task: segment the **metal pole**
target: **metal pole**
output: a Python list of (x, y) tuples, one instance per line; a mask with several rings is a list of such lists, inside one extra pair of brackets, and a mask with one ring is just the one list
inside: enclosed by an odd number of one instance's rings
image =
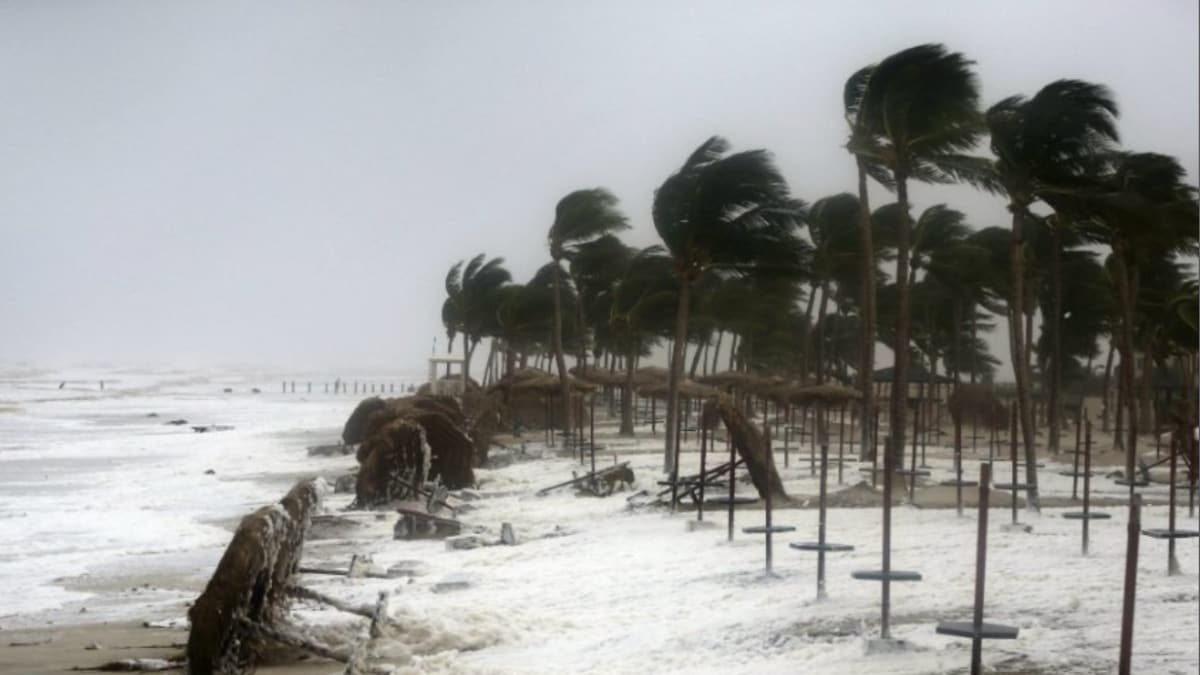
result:
[[(816, 476), (816, 447), (817, 443), (815, 430), (817, 425), (817, 416), (819, 413), (817, 409), (813, 407), (813, 428), (809, 431), (810, 439), (810, 476)], [(805, 427), (804, 417), (806, 419), (808, 412), (808, 408), (805, 408), (802, 414), (802, 434)]]
[[(954, 428), (954, 454), (956, 481), (956, 510), (959, 517), (963, 516), (963, 496), (962, 491), (963, 483), (962, 474), (962, 423), (961, 414), (954, 416), (953, 420)], [(986, 473), (990, 475), (990, 465), (984, 465), (987, 466)]]
[[(872, 436), (872, 442), (871, 454), (872, 464), (871, 479), (873, 488), (877, 487), (878, 481), (878, 465), (879, 447), (878, 449), (880, 411), (876, 408), (874, 422), (874, 432)], [(885, 452), (889, 452), (890, 440), (886, 440), (884, 444), (885, 446)], [(885, 459), (885, 468), (887, 463)]]
[(595, 397), (594, 394), (590, 397), (589, 430), (589, 441), (590, 451), (591, 471), (594, 475), (596, 470), (595, 457), (595, 424), (594, 420), (595, 416)]
[[(773, 554), (772, 511), (772, 492), (768, 481), (765, 497), (765, 518), (766, 530), (765, 534), (766, 554), (766, 573), (771, 574), (772, 570)], [(770, 430), (769, 426), (766, 422), (764, 411), (764, 438), (767, 456), (771, 466), (773, 466), (773, 454), (771, 445)]]
[(1018, 481), (1017, 458), (1017, 427), (1018, 421), (1016, 403), (1009, 407), (1011, 411), (1010, 416), (1011, 420), (1009, 432), (1009, 441), (1011, 462), (1012, 480), (1011, 500), (1012, 524), (1014, 525), (1018, 524), (1017, 505), (1017, 487)]
[(1075, 439), (1075, 446), (1073, 466), (1073, 478), (1072, 499), (1077, 499), (1077, 488), (1079, 475), (1079, 462), (1080, 440), (1080, 435), (1083, 424), (1083, 420), (1084, 412), (1082, 403), (1081, 403), (1077, 420), (1077, 425)]
[(1175, 511), (1176, 503), (1177, 451), (1179, 444), (1178, 434), (1172, 434), (1169, 478), (1170, 482), (1169, 495), (1168, 530), (1173, 534), (1168, 539), (1168, 576), (1180, 575), (1180, 568), (1175, 554), (1176, 548), (1176, 540), (1174, 536), (1176, 522)]
[(973, 618), (975, 634), (972, 640), (971, 671), (972, 675), (982, 674), (981, 657), (982, 642), (981, 633), (984, 603), (989, 507), (989, 486), (991, 478), (991, 463), (982, 463), (980, 472), (976, 562), (975, 602)]
[(1085, 557), (1088, 553), (1089, 544), (1090, 512), (1090, 480), (1091, 454), (1090, 450), (1091, 446), (1091, 424), (1090, 419), (1086, 419), (1086, 432), (1084, 450), (1084, 482), (1083, 505), (1082, 540), (1082, 552)]
[(840, 408), (839, 415), (839, 438), (838, 457), (839, 461), (838, 468), (838, 483), (840, 486), (843, 482), (843, 472), (845, 428), (846, 404), (843, 402)]
[(1127, 545), (1121, 630), (1120, 635), (1119, 660), (1118, 671), (1119, 675), (1131, 675), (1131, 661), (1135, 608), (1138, 550), (1141, 529), (1140, 525), (1141, 495), (1133, 494), (1129, 504), (1129, 516), (1127, 532)]
[[(892, 479), (894, 467), (894, 447), (884, 447), (884, 456), (883, 517), (882, 530), (882, 572), (881, 595), (881, 638), (886, 639), (890, 638), (890, 622), (889, 618), (890, 606), (891, 536)], [(896, 441), (894, 436), (889, 435), (887, 445), (894, 445)]]
[(734, 502), (735, 490), (736, 464), (735, 449), (732, 442), (732, 433), (727, 433), (728, 444), (730, 453), (729, 486), (728, 495), (727, 518), (728, 524), (727, 541), (733, 541), (734, 517)]
[(821, 430), (821, 463), (819, 481), (819, 506), (818, 539), (817, 596), (818, 600), (826, 598), (825, 567), (826, 517), (827, 491), (827, 475), (828, 441), (822, 425)]
[(704, 423), (703, 414), (703, 410), (698, 417), (700, 424), (700, 471), (699, 500), (697, 506), (697, 520), (703, 521), (704, 515), (705, 484), (706, 482), (706, 454), (709, 435), (708, 434), (707, 427)]

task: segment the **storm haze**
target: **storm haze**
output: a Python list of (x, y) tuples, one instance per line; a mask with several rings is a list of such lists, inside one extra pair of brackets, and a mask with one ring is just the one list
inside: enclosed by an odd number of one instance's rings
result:
[[(252, 363), (291, 367), (360, 366), (420, 367), (435, 337), (444, 350), (440, 311), (445, 273), (454, 262), (481, 252), (504, 258), (519, 283), (549, 260), (545, 239), (558, 198), (576, 188), (606, 186), (617, 195), (634, 228), (623, 237), (634, 246), (658, 242), (649, 214), (654, 189), (708, 136), (721, 134), (738, 150), (763, 147), (773, 152), (795, 195), (809, 201), (855, 188), (854, 162), (843, 146), (842, 85), (853, 71), (914, 43), (941, 42), (975, 60), (985, 107), (1011, 94), (1031, 95), (1052, 79), (1077, 78), (1106, 84), (1117, 94), (1123, 147), (1178, 156), (1196, 183), (1200, 110), (1196, 1), (1151, 2), (882, 3), (711, 2), (85, 3), (0, 2), (0, 362), (177, 364)], [(916, 211), (942, 201), (965, 212), (974, 228), (1010, 223), (1003, 199), (966, 188), (916, 185), (910, 191)], [(1002, 325), (988, 339), (1009, 378), (1007, 338)], [(873, 184), (873, 205), (891, 200)]]

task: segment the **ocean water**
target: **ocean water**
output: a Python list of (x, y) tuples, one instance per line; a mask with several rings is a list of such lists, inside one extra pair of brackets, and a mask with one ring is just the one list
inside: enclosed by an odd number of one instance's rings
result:
[[(35, 370), (11, 368), (0, 370), (0, 625), (9, 625), (87, 600), (92, 591), (80, 591), (71, 579), (118, 577), (132, 570), (206, 578), (230, 536), (230, 526), (243, 514), (275, 499), (298, 477), (344, 466), (346, 460), (308, 458), (306, 446), (338, 441), (341, 425), (361, 395), (324, 393), (324, 385), (340, 375), (257, 371), (116, 370), (112, 369)], [(373, 373), (361, 379), (400, 385), (419, 381), (416, 373)], [(196, 433), (191, 425), (224, 425), (232, 430)], [(281, 393), (280, 381), (296, 381), (296, 393)], [(167, 425), (172, 419), (187, 419), (187, 425)], [(341, 373), (343, 380), (355, 380), (354, 374)], [(313, 394), (306, 393), (308, 380), (313, 382)]]

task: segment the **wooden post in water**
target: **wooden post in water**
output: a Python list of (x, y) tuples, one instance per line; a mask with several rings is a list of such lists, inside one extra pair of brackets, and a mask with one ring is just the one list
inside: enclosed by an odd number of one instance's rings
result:
[(1134, 622), (1136, 591), (1138, 550), (1141, 530), (1140, 524), (1141, 496), (1135, 493), (1130, 500), (1127, 533), (1127, 544), (1123, 600), (1123, 606), (1120, 639), (1118, 671), (1119, 675), (1132, 675), (1131, 662)]

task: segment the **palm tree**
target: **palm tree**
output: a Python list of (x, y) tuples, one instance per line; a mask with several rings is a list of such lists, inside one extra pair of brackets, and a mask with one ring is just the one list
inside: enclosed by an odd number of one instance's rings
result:
[[(816, 343), (816, 369), (818, 382), (823, 382), (826, 375), (824, 325), (831, 284), (837, 284), (839, 296), (848, 288), (859, 287), (863, 268), (862, 233), (858, 228), (860, 199), (849, 193), (842, 193), (815, 201), (809, 212), (808, 229), (813, 245), (811, 268), (813, 277), (821, 292), (821, 301), (814, 324), (818, 335)], [(874, 250), (870, 257), (874, 260)]]
[(511, 282), (511, 273), (503, 267), (504, 258), (493, 258), (489, 260), (481, 253), (468, 262), (460, 261), (452, 266), (446, 277), (445, 285), (448, 296), (443, 305), (442, 316), (452, 350), (455, 333), (460, 331), (463, 336), (464, 354), (463, 371), (466, 378), (470, 378), (470, 365), (476, 346), (485, 333), (485, 327), (493, 318), (498, 289)]
[[(1093, 178), (1103, 156), (1119, 138), (1115, 122), (1118, 110), (1110, 92), (1104, 86), (1075, 80), (1058, 80), (1044, 87), (1033, 97), (1012, 96), (993, 105), (985, 115), (991, 137), (991, 149), (996, 158), (992, 168), (996, 179), (1008, 198), (1012, 227), (1010, 264), (1012, 312), (1019, 321), (1025, 314), (1023, 247), (1023, 226), (1033, 218), (1029, 207), (1036, 201), (1065, 190), (1074, 190)], [(1017, 329), (1010, 340), (1026, 464), (1029, 505), (1038, 509), (1036, 455), (1029, 392), (1031, 374), (1023, 332)]]
[(1195, 255), (1197, 248), (1197, 223), (1200, 219), (1195, 188), (1183, 182), (1185, 171), (1175, 158), (1153, 153), (1126, 153), (1116, 156), (1110, 173), (1104, 179), (1098, 192), (1084, 193), (1077, 199), (1072, 199), (1072, 207), (1086, 211), (1091, 217), (1080, 225), (1084, 237), (1108, 244), (1112, 250), (1110, 261), (1116, 288), (1120, 320), (1117, 347), (1121, 357), (1118, 374), (1127, 405), (1128, 435), (1126, 463), (1127, 476), (1132, 477), (1135, 463), (1138, 420), (1134, 391), (1134, 345), (1135, 315), (1143, 271), (1171, 260), (1179, 253)]
[(554, 304), (553, 348), (560, 381), (564, 429), (571, 429), (572, 410), (568, 380), (568, 374), (563, 351), (562, 326), (562, 260), (577, 246), (612, 232), (629, 228), (626, 217), (617, 209), (617, 198), (605, 188), (576, 190), (561, 199), (556, 206), (555, 218), (548, 234), (548, 245), (553, 264)]
[(608, 329), (624, 356), (625, 373), (619, 434), (625, 436), (633, 436), (633, 379), (639, 357), (646, 355), (659, 336), (669, 333), (671, 328), (669, 318), (671, 308), (677, 305), (678, 283), (672, 271), (672, 262), (661, 246), (652, 246), (638, 251), (632, 251), (618, 271), (618, 280), (609, 291), (602, 296), (601, 301), (606, 301), (609, 309), (607, 317)]
[(945, 183), (963, 179), (986, 189), (991, 186), (981, 160), (961, 154), (974, 147), (983, 129), (978, 109), (978, 85), (968, 59), (935, 43), (905, 49), (858, 73), (847, 86), (847, 110), (854, 110), (855, 128), (849, 148), (860, 160), (860, 171), (877, 175), (886, 172), (886, 180), (895, 187), (900, 215), (896, 238), (898, 255), (896, 270), (897, 304), (895, 340), (897, 347), (890, 405), (889, 430), (895, 453), (904, 447), (905, 405), (907, 398), (908, 349), (911, 318), (909, 291), (911, 223), (908, 192), (908, 180)]
[(656, 191), (652, 210), (655, 227), (673, 261), (675, 274), (680, 284), (670, 370), (664, 467), (669, 472), (673, 470), (673, 448), (675, 421), (678, 414), (678, 386), (683, 367), (683, 351), (687, 334), (690, 291), (692, 284), (707, 270), (714, 267), (730, 267), (749, 271), (760, 264), (797, 269), (803, 248), (794, 231), (803, 215), (803, 204), (790, 198), (786, 182), (765, 150), (754, 150), (727, 155), (729, 143), (715, 136), (702, 143), (688, 158), (680, 169), (668, 178)]

